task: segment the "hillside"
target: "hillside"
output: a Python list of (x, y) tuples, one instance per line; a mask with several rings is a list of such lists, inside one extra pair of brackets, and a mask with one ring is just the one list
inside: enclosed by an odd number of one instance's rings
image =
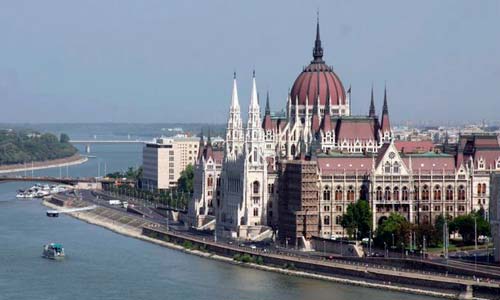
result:
[(77, 149), (69, 143), (69, 137), (65, 134), (61, 134), (59, 140), (55, 135), (48, 133), (41, 133), (29, 130), (15, 131), (11, 129), (0, 129), (0, 165), (6, 165), (24, 163), (29, 163), (32, 161), (43, 161), (69, 157), (77, 153)]

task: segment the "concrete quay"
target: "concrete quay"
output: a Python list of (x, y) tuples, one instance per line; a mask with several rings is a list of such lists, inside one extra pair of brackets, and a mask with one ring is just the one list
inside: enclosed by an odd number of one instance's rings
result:
[[(268, 253), (223, 243), (215, 243), (200, 236), (194, 236), (183, 233), (168, 231), (159, 224), (148, 220), (136, 215), (132, 215), (106, 207), (100, 207), (93, 211), (71, 213), (72, 216), (90, 223), (110, 229), (118, 233), (152, 242), (175, 249), (210, 258), (254, 268), (287, 274), (375, 288), (454, 299), (496, 299), (500, 294), (500, 285), (495, 282), (478, 282), (471, 279), (452, 276), (448, 277), (429, 274), (417, 274), (413, 272), (406, 272), (395, 269), (384, 269), (376, 268), (360, 263), (341, 263), (275, 253)], [(236, 262), (233, 258), (237, 254), (245, 254), (262, 258), (263, 265)], [(43, 204), (53, 207), (63, 204), (69, 199), (58, 199), (57, 196)], [(75, 200), (69, 205), (79, 207), (88, 205), (86, 201)], [(188, 249), (183, 247), (187, 241), (195, 247)], [(204, 251), (192, 250), (196, 248)]]

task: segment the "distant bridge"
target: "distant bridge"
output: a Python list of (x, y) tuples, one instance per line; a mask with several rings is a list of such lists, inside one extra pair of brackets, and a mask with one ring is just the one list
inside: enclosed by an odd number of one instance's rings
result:
[(143, 144), (148, 142), (149, 141), (141, 140), (70, 140), (70, 143), (77, 144), (116, 144), (114, 143), (123, 144)]
[[(11, 181), (32, 182), (48, 182), (66, 184), (71, 185), (75, 185), (79, 183), (98, 183), (96, 182), (105, 183), (113, 183), (118, 180), (111, 178), (103, 178), (87, 177), (83, 178), (75, 177), (77, 178), (71, 177), (62, 177), (40, 176), (0, 176), (0, 183), (5, 182)], [(128, 179), (124, 180), (120, 179), (119, 182), (127, 184), (130, 183), (135, 183), (135, 181)]]

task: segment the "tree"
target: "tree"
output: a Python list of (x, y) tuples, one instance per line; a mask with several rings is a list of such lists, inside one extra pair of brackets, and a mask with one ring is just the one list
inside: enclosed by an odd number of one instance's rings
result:
[(178, 182), (178, 191), (181, 193), (186, 193), (191, 194), (194, 192), (193, 191), (194, 169), (192, 165), (190, 163), (181, 173)]
[(363, 238), (368, 237), (371, 229), (372, 217), (372, 213), (369, 206), (368, 202), (364, 200), (360, 200), (355, 203), (352, 203), (348, 205), (346, 212), (342, 217), (341, 226), (346, 229), (348, 234), (352, 238), (353, 234), (359, 239)]
[(490, 228), (489, 224), (485, 219), (481, 217), (480, 212), (474, 212), (469, 214), (456, 217), (449, 225), (450, 231), (458, 232), (462, 238), (463, 242), (466, 244), (473, 244), (475, 236), (475, 224), (477, 227), (477, 236), (482, 235), (490, 235)]
[(385, 220), (378, 226), (375, 241), (375, 243), (380, 246), (384, 244), (384, 241), (387, 246), (391, 246), (394, 240), (394, 246), (399, 247), (402, 243), (406, 245), (412, 227), (410, 223), (401, 215), (396, 213), (391, 213), (389, 217)]
[(62, 143), (69, 143), (70, 139), (68, 135), (64, 133), (61, 133), (60, 136), (59, 142)]

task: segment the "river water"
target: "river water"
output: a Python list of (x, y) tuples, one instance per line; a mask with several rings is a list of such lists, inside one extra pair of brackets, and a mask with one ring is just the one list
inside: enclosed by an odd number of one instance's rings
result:
[[(274, 300), (295, 299), (367, 299), (371, 300), (386, 299), (434, 299), (419, 296), (396, 293), (294, 277), (236, 266), (206, 259), (165, 248), (139, 240), (119, 235), (108, 230), (62, 215), (58, 218), (45, 217), (45, 209), (38, 200), (16, 200), (15, 193), (17, 189), (29, 187), (29, 183), (10, 183), (0, 184), (0, 299), (18, 300), (33, 299), (67, 300), (94, 299), (180, 299), (184, 300), (197, 299), (270, 299)], [(81, 165), (35, 171), (35, 175), (49, 175), (92, 176), (103, 174), (105, 165), (108, 172), (123, 170), (130, 166), (141, 165), (141, 145), (92, 145), (92, 154), (98, 156)], [(63, 261), (57, 262), (41, 258), (42, 245), (48, 242), (62, 242), (68, 257)]]

